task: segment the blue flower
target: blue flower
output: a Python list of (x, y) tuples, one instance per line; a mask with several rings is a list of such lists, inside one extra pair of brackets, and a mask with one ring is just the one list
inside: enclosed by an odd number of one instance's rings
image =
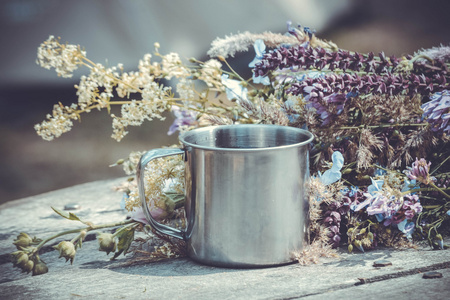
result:
[[(248, 66), (253, 69), (257, 64), (261, 62), (264, 54), (265, 53), (265, 49), (266, 47), (263, 40), (259, 39), (255, 41), (254, 47), (256, 55), (252, 62), (250, 62)], [(259, 83), (265, 85), (270, 85), (270, 80), (268, 76), (255, 76), (255, 74), (253, 71), (253, 78), (252, 76), (253, 81), (255, 84)]]
[(324, 185), (328, 185), (333, 183), (337, 181), (342, 178), (341, 177), (342, 175), (340, 171), (342, 168), (344, 163), (344, 159), (342, 153), (338, 151), (335, 151), (332, 156), (332, 160), (333, 164), (331, 168), (322, 174), (318, 173), (321, 181)]
[(404, 219), (403, 221), (397, 224), (398, 229), (405, 234), (408, 239), (410, 239), (412, 236), (412, 232), (413, 234), (415, 226), (414, 222), (408, 222), (407, 219)]
[(221, 78), (222, 84), (225, 85), (227, 98), (231, 100), (236, 99), (239, 101), (244, 101), (244, 102), (248, 101), (247, 96), (248, 91), (247, 88), (242, 85), (240, 81), (231, 79), (230, 80), (228, 74), (223, 74)]
[(450, 216), (450, 211), (450, 210), (449, 210), (445, 213)]
[(353, 197), (359, 190), (358, 186), (351, 186), (351, 189), (348, 195), (349, 197)]
[(376, 192), (382, 191), (382, 187), (384, 183), (384, 181), (382, 180), (374, 180), (372, 177), (371, 179), (372, 183), (368, 188), (368, 192), (373, 196), (375, 193)]

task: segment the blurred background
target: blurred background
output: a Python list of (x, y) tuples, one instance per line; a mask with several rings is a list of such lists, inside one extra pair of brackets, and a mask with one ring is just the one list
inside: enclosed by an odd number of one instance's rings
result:
[[(105, 111), (91, 113), (83, 116), (81, 123), (75, 125), (72, 131), (51, 142), (44, 141), (36, 135), (33, 126), (45, 119), (55, 103), (69, 104), (77, 101), (74, 86), (82, 74), (87, 74), (86, 70), (77, 71), (72, 79), (58, 78), (56, 73), (39, 67), (35, 64), (37, 47), (50, 35), (60, 36), (62, 41), (82, 45), (92, 61), (112, 66), (122, 62), (127, 70), (133, 70), (145, 53), (152, 53), (154, 41), (161, 44), (161, 53), (178, 52), (182, 58), (196, 57), (202, 61), (214, 38), (246, 31), (257, 33), (264, 31), (286, 33), (286, 20), (313, 28), (320, 38), (331, 40), (342, 48), (362, 52), (384, 52), (388, 55), (412, 54), (418, 49), (450, 44), (450, 20), (448, 16), (450, 0), (365, 0), (226, 0), (172, 0), (168, 1), (148, 0), (106, 0), (102, 1), (86, 0), (69, 1), (47, 0), (1, 0), (0, 8), (0, 203), (81, 183), (124, 176), (120, 167), (108, 167), (121, 158), (126, 158), (131, 151), (141, 151), (176, 143), (177, 137), (166, 134), (173, 119), (169, 114), (166, 121), (149, 122), (140, 127), (130, 128), (130, 133), (120, 144), (111, 139), (111, 119)], [(253, 49), (248, 53), (234, 59), (245, 69), (254, 56)]]

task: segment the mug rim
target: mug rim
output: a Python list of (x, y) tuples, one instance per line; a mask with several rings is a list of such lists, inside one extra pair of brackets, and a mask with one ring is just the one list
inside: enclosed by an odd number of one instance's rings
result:
[[(278, 150), (283, 149), (300, 147), (308, 144), (312, 142), (314, 138), (314, 136), (310, 131), (303, 129), (295, 127), (278, 125), (266, 124), (237, 124), (233, 125), (219, 125), (202, 127), (191, 130), (180, 134), (179, 139), (181, 143), (186, 146), (199, 149), (215, 151), (240, 151), (238, 152), (247, 151), (251, 152), (255, 151), (259, 151)], [(193, 134), (195, 132), (205, 132), (215, 130), (218, 128), (230, 128), (232, 127), (234, 128), (239, 127), (265, 127), (278, 128), (282, 130), (286, 130), (295, 131), (306, 135), (307, 139), (301, 142), (278, 146), (269, 147), (247, 148), (232, 148), (220, 147), (206, 146), (193, 143), (186, 141), (186, 137)]]

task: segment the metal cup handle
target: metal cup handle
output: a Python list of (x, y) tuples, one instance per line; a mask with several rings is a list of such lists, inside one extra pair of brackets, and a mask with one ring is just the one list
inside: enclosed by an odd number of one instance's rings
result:
[(154, 149), (147, 152), (143, 155), (140, 160), (137, 169), (137, 179), (139, 195), (141, 202), (144, 214), (147, 220), (152, 227), (159, 233), (168, 235), (177, 238), (185, 240), (184, 232), (180, 230), (160, 223), (153, 218), (148, 207), (145, 194), (144, 174), (146, 165), (152, 160), (168, 156), (177, 155), (181, 155), (185, 154), (185, 150), (174, 148), (163, 148), (159, 149)]

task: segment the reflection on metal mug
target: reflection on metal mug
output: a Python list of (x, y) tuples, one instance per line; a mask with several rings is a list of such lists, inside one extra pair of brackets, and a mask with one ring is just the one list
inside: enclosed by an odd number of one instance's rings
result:
[[(196, 129), (181, 134), (179, 139), (183, 145), (182, 149), (167, 148), (151, 150), (142, 156), (139, 163), (137, 175), (140, 197), (147, 220), (157, 232), (175, 237), (186, 241), (188, 254), (192, 259), (208, 265), (231, 267), (258, 267), (279, 265), (292, 262), (292, 252), (299, 250), (303, 247), (307, 225), (307, 186), (309, 179), (309, 146), (314, 136), (308, 131), (291, 127), (271, 125), (248, 125), (215, 126)], [(152, 218), (145, 198), (144, 175), (145, 166), (154, 159), (176, 154), (185, 156), (185, 196), (186, 228), (181, 230), (159, 223)]]

